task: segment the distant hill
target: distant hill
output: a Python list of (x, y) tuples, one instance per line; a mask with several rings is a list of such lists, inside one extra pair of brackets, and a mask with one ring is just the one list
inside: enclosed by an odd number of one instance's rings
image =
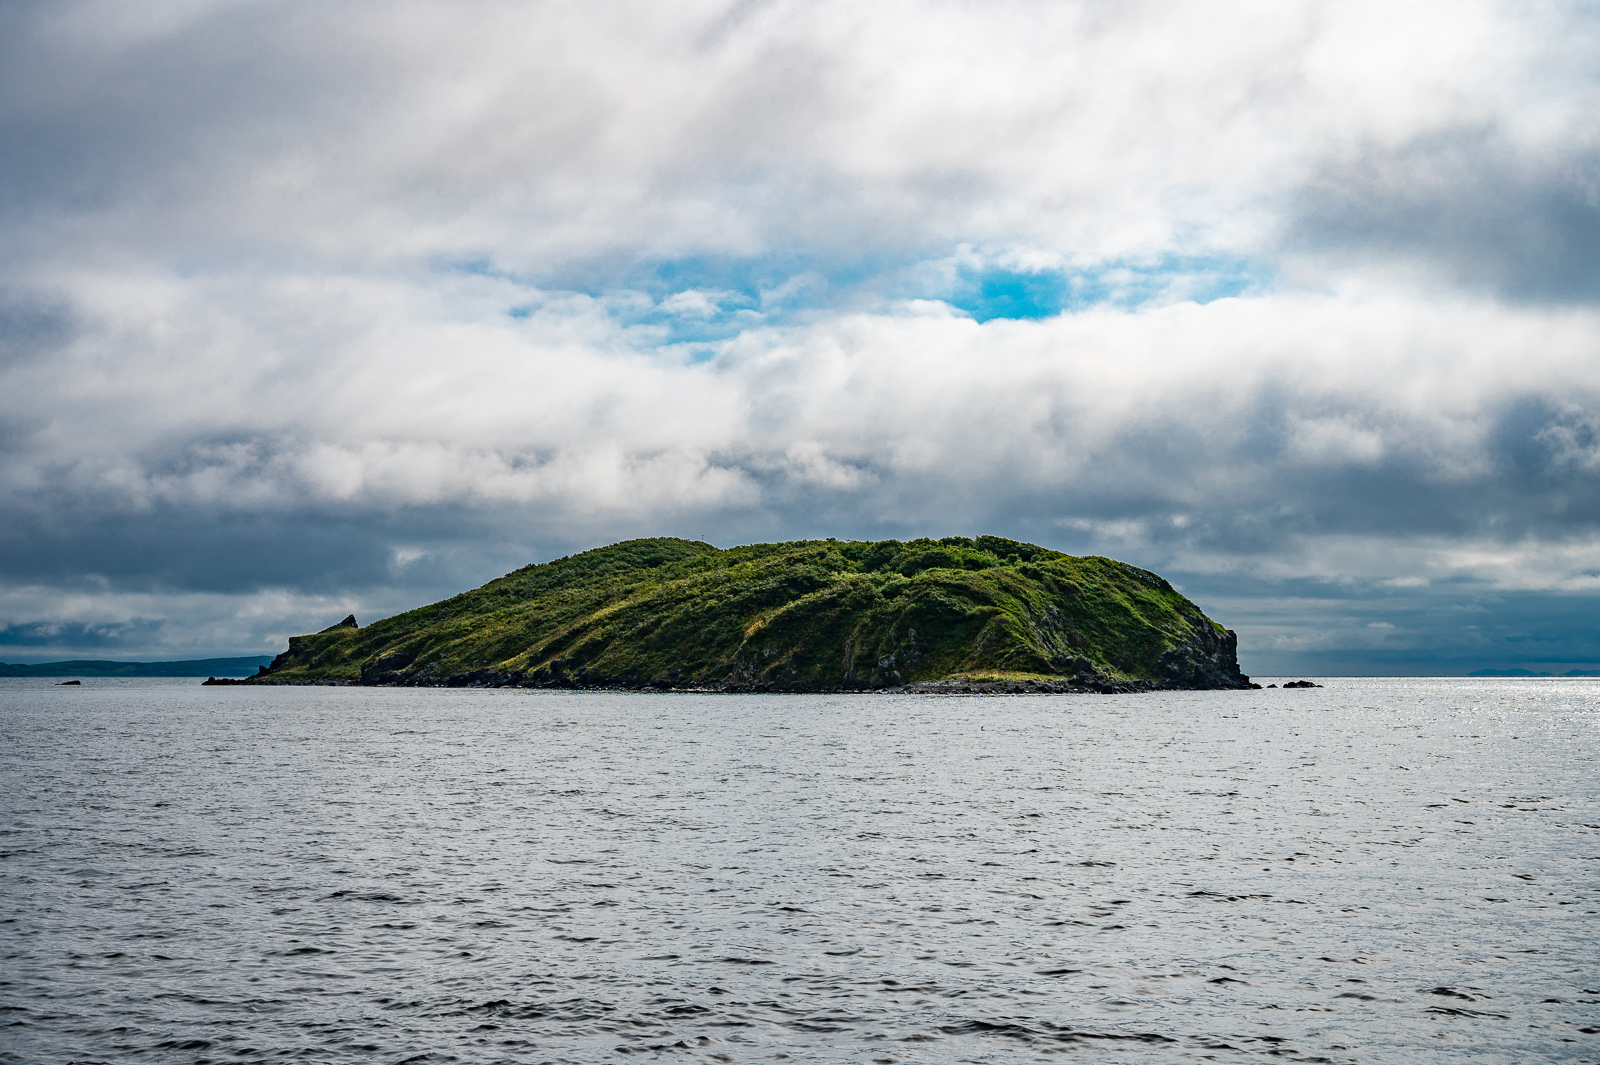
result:
[(261, 656), (158, 662), (129, 662), (98, 660), (77, 660), (32, 664), (0, 664), (0, 677), (242, 677), (252, 674), (272, 661), (272, 656)]
[(359, 628), (353, 618), (316, 634), (294, 637), (266, 672), (243, 683), (355, 683), (371, 685), (709, 688), (723, 690), (865, 690), (925, 682), (1049, 685), (1052, 690), (1249, 687), (1237, 666), (1235, 637), (1152, 572), (1101, 557), (1074, 557), (1016, 541), (988, 536), (902, 542), (801, 541), (727, 548), (672, 538), (633, 540), (520, 570), (450, 599)]

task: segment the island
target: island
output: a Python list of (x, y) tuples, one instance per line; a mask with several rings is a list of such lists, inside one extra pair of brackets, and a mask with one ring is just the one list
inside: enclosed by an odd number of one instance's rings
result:
[(251, 678), (230, 683), (693, 690), (735, 692), (897, 691), (930, 692), (1117, 692), (1254, 687), (1238, 667), (1236, 638), (1155, 573), (1103, 557), (1077, 557), (997, 536), (894, 541), (808, 540), (727, 548), (673, 537), (631, 540), (517, 570), (469, 592), (361, 627), (353, 616), (316, 634), (292, 637), (286, 650)]

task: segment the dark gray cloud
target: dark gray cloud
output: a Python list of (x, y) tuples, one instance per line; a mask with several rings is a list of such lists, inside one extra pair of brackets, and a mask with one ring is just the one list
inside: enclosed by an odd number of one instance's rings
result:
[(1315, 253), (1332, 254), (1347, 262), (1400, 264), (1415, 267), (1442, 280), (1512, 300), (1542, 302), (1593, 302), (1600, 298), (1600, 123), (1586, 123), (1554, 145), (1522, 146), (1502, 128), (1435, 130), (1397, 147), (1372, 146), (1352, 157), (1330, 161), (1294, 195), (1288, 224), (1291, 245)]
[(140, 651), (158, 642), (164, 623), (158, 619), (133, 619), (125, 622), (91, 624), (40, 622), (0, 626), (0, 648), (14, 660), (36, 658), (40, 650), (69, 647), (88, 653), (123, 654)]
[(1239, 627), (1245, 668), (1258, 676), (1317, 675), (1460, 675), (1480, 669), (1523, 669), (1553, 673), (1600, 668), (1600, 638), (1591, 621), (1600, 605), (1599, 594), (1510, 593), (1464, 582), (1425, 590), (1315, 582), (1253, 582), (1234, 579), (1225, 583), (1191, 580), (1183, 589), (1218, 615), (1244, 617)]
[(40, 294), (17, 289), (0, 289), (0, 361), (1, 368), (16, 360), (35, 359), (50, 352), (59, 350), (71, 340), (75, 332), (75, 323), (70, 309), (63, 301)]

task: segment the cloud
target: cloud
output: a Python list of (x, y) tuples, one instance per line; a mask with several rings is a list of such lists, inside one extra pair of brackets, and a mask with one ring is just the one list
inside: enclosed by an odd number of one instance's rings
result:
[(948, 3), (756, 5), (734, 17), (728, 4), (595, 5), (561, 18), (553, 5), (411, 3), (377, 18), (357, 10), (309, 4), (168, 4), (136, 20), (104, 3), (16, 6), (8, 17), (4, 172), (19, 249), (44, 259), (137, 249), (140, 257), (202, 256), (396, 265), (431, 256), (483, 256), (546, 284), (627, 275), (643, 262), (702, 256), (787, 256), (837, 271), (943, 255), (961, 241), (1102, 259), (1241, 246), (1271, 230), (1262, 200), (1294, 184), (1318, 148), (1376, 132), (1390, 139), (1422, 134), (1464, 114), (1502, 113), (1522, 101), (1500, 95), (1546, 55), (1503, 56), (1543, 27), (1492, 4), (1249, 3), (1190, 9), (1151, 4), (1002, 4), (979, 9)]
[(1399, 146), (1374, 145), (1351, 157), (1331, 161), (1297, 193), (1289, 223), (1295, 245), (1360, 261), (1389, 261), (1437, 279), (1518, 301), (1595, 303), (1600, 295), (1600, 121), (1587, 116), (1553, 145), (1520, 146), (1507, 131), (1483, 127), (1434, 131)]
[[(155, 320), (188, 320), (190, 364), (141, 351), (158, 326), (126, 321), (15, 369), (7, 420), (33, 429), (6, 463), (12, 491), (49, 515), (93, 497), (92, 510), (135, 519), (174, 510), (301, 519), (306, 514), (456, 507), (539, 507), (621, 523), (652, 515), (777, 508), (828, 487), (849, 493), (871, 482), (871, 497), (832, 504), (898, 513), (906, 527), (962, 506), (969, 520), (1011, 520), (1013, 512), (1126, 520), (1183, 515), (1168, 532), (1222, 555), (1272, 550), (1296, 536), (1330, 534), (1556, 536), (1587, 528), (1596, 516), (1583, 495), (1600, 466), (1593, 311), (1508, 310), (1465, 302), (1323, 296), (1263, 297), (981, 324), (952, 312), (859, 314), (746, 332), (721, 344), (709, 362), (673, 358), (674, 347), (629, 349), (627, 329), (585, 301), (529, 317), (453, 322), (454, 308), (479, 299), (326, 284), (317, 300), (296, 285), (218, 316), (213, 338), (186, 293), (145, 289), (140, 303)], [(209, 374), (210, 353), (227, 342), (266, 351), (292, 306), (313, 313), (330, 342)]]
[(1176, 576), (1276, 661), (1455, 660), (1423, 629), (1476, 602), (1529, 632), (1538, 596), (1593, 597), (1600, 452), (1596, 236), (1593, 11), (1582, 4), (1251, 2), (1191, 8), (1156, 3), (527, 5), (403, 2), (381, 16), (338, 5), (174, 2), (15, 4), (0, 18), (0, 509), (0, 627), (45, 655), (115, 638), (122, 650), (254, 651), (288, 633), (428, 601), (525, 563), (628, 535), (671, 533), (719, 540), (1001, 532), (1071, 550), (1108, 552)]

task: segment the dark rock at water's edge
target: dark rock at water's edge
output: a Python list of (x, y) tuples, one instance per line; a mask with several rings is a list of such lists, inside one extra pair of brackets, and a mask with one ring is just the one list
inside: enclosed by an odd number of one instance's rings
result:
[(207, 677), (200, 686), (218, 686), (251, 685), (258, 683), (268, 683), (276, 685), (325, 686), (357, 686), (357, 681), (345, 679), (262, 679), (267, 667), (262, 667), (262, 673), (254, 677), (244, 678)]
[(1282, 688), (1287, 689), (1298, 689), (1319, 688), (1324, 686), (1305, 680), (1300, 680), (1283, 683)]
[(74, 686), (81, 685), (81, 680), (68, 680), (68, 681), (57, 682), (57, 686)]
[(495, 687), (746, 692), (891, 691), (913, 693), (1109, 692), (1254, 687), (1238, 668), (1236, 638), (1154, 573), (1101, 557), (1074, 557), (1012, 540), (987, 537), (900, 542), (802, 541), (727, 549), (671, 538), (629, 541), (516, 571), (476, 590), (360, 628), (353, 617), (312, 635), (299, 636), (248, 684), (342, 683), (375, 686)]

